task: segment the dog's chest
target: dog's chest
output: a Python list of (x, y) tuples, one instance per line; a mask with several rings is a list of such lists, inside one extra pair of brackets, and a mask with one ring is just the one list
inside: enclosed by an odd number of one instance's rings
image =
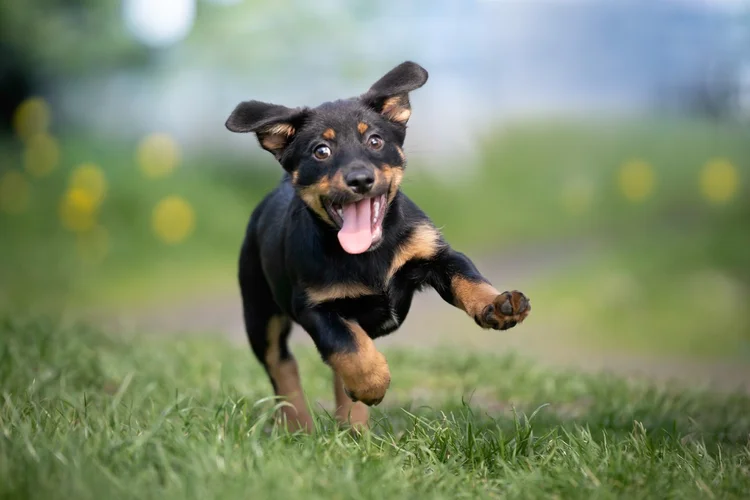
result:
[(354, 315), (361, 326), (373, 337), (377, 337), (391, 333), (400, 327), (409, 311), (413, 290), (402, 288), (393, 289), (391, 288), (376, 295), (364, 298), (358, 302)]

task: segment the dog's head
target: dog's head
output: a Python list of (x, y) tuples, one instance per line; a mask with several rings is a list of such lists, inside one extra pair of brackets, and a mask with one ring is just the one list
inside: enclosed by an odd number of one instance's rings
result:
[(419, 65), (407, 61), (394, 68), (380, 79), (364, 94), (356, 98), (325, 103), (315, 108), (293, 108), (256, 101), (241, 102), (226, 121), (226, 127), (233, 132), (255, 133), (262, 147), (272, 153), (291, 176), (292, 182), (302, 200), (326, 223), (337, 229), (340, 244), (347, 253), (358, 254), (376, 248), (383, 237), (383, 222), (386, 213), (399, 188), (405, 165), (403, 150), (407, 122), (411, 114), (409, 92), (423, 86), (429, 74)]

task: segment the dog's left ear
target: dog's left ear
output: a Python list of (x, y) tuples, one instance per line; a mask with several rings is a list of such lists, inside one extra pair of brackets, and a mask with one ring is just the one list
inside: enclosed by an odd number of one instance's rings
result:
[(408, 93), (423, 86), (428, 78), (428, 72), (418, 64), (410, 61), (406, 61), (395, 67), (374, 84), (367, 92), (360, 97), (361, 101), (391, 121), (404, 126), (410, 117), (411, 111)]

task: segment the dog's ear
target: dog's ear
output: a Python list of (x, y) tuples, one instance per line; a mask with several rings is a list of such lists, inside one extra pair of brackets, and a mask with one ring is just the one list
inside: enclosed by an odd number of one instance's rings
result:
[(395, 67), (380, 79), (364, 94), (360, 97), (361, 101), (391, 121), (405, 126), (411, 114), (411, 110), (408, 93), (423, 86), (428, 78), (428, 72), (418, 64), (410, 61), (406, 61)]
[(238, 104), (225, 123), (226, 128), (233, 132), (242, 133), (254, 132), (261, 146), (280, 160), (284, 150), (300, 127), (307, 113), (306, 108), (289, 108), (284, 106), (256, 101), (248, 101)]

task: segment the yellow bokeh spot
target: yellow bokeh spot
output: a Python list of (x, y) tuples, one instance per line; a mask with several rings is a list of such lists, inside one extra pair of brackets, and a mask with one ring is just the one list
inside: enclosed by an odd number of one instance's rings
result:
[(16, 109), (13, 118), (13, 126), (16, 133), (22, 140), (27, 141), (36, 135), (46, 133), (49, 127), (51, 114), (49, 107), (45, 100), (39, 97), (35, 97), (24, 100)]
[(102, 262), (109, 251), (109, 235), (106, 229), (102, 226), (96, 225), (90, 229), (77, 235), (76, 244), (76, 250), (79, 258), (85, 262), (95, 264)]
[(147, 136), (143, 139), (138, 146), (136, 155), (136, 159), (139, 167), (143, 174), (150, 178), (166, 177), (178, 166), (180, 154), (179, 145), (170, 135), (158, 133)]
[(27, 142), (23, 155), (24, 168), (32, 175), (38, 177), (43, 177), (51, 173), (58, 164), (60, 155), (59, 146), (57, 140), (48, 134), (43, 133), (32, 136)]
[(61, 201), (60, 208), (60, 216), (63, 226), (68, 229), (75, 232), (83, 232), (91, 230), (95, 226), (97, 204), (94, 196), (85, 190), (80, 188), (70, 188), (64, 195)]
[(739, 174), (735, 166), (729, 161), (725, 159), (715, 159), (708, 162), (704, 167), (700, 176), (700, 186), (702, 194), (708, 201), (718, 204), (727, 202), (733, 198), (737, 193), (739, 189)]
[(653, 193), (655, 184), (655, 175), (651, 166), (646, 162), (642, 160), (632, 160), (623, 164), (620, 170), (618, 180), (620, 189), (625, 198), (632, 202), (637, 202), (644, 201)]
[(28, 208), (29, 200), (29, 183), (20, 171), (11, 170), (4, 173), (0, 178), (0, 210), (7, 213), (14, 214), (18, 214), (22, 213)]
[(93, 198), (94, 202), (97, 207), (101, 204), (106, 194), (107, 184), (104, 174), (101, 168), (94, 164), (86, 163), (76, 167), (71, 174), (69, 184), (70, 188), (83, 190)]
[(195, 227), (195, 214), (190, 204), (185, 200), (177, 196), (170, 196), (161, 200), (156, 206), (153, 211), (152, 218), (152, 228), (159, 239), (166, 243), (171, 244), (180, 243), (192, 233)]

